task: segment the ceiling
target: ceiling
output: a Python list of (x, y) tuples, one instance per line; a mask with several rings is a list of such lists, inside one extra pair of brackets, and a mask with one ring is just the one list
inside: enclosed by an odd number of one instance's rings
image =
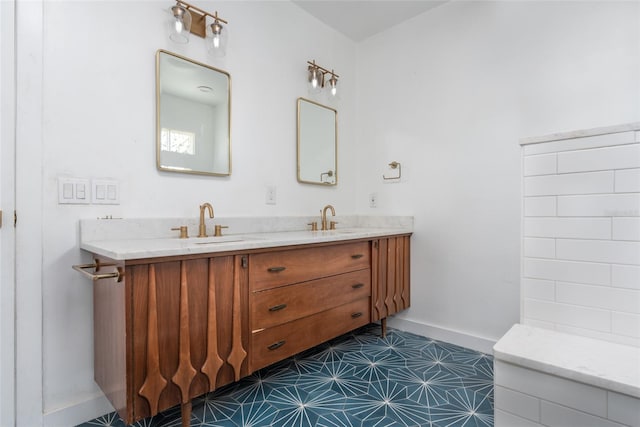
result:
[(448, 1), (449, 0), (399, 0), (395, 1), (387, 0), (293, 0), (294, 3), (327, 25), (335, 29), (356, 42), (361, 41), (392, 26), (396, 25)]

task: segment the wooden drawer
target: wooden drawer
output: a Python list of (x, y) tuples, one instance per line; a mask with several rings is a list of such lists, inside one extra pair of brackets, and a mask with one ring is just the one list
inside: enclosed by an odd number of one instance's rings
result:
[(370, 255), (369, 242), (351, 243), (320, 247), (304, 248), (250, 255), (249, 268), (251, 291), (258, 291), (295, 283), (368, 268), (370, 264)]
[(294, 321), (252, 333), (251, 365), (250, 371), (254, 371), (286, 358), (342, 334), (370, 323), (370, 297), (365, 297), (360, 299), (326, 311)]
[(253, 293), (250, 298), (252, 330), (267, 328), (294, 320), (298, 318), (304, 317), (371, 295), (371, 276), (369, 268), (357, 271), (301, 283)]

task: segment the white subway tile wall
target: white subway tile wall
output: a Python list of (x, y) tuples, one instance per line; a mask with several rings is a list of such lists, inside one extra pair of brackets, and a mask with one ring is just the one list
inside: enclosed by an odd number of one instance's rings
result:
[(640, 427), (640, 399), (545, 373), (494, 359), (495, 383), (494, 387), (495, 409), (495, 427), (502, 427), (543, 427), (575, 427)]
[(640, 192), (640, 169), (635, 168), (633, 169), (616, 170), (615, 175), (615, 193), (636, 192)]
[[(523, 146), (523, 236), (522, 245), (523, 263), (521, 289), (523, 301), (522, 323), (630, 345), (640, 346), (640, 131), (625, 131), (614, 133), (542, 142)], [(525, 420), (553, 424), (573, 415), (550, 405), (546, 411), (548, 420), (534, 420), (524, 415)]]

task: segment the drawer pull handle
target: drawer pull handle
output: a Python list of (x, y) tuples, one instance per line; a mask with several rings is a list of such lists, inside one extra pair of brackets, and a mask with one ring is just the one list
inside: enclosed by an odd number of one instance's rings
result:
[(285, 340), (281, 340), (281, 341), (276, 342), (268, 346), (268, 350), (272, 351), (277, 349), (284, 345), (286, 341)]
[(353, 284), (352, 287), (354, 289), (358, 289), (364, 287), (364, 284), (362, 283), (356, 283), (358, 284)]
[(355, 259), (359, 259), (363, 257), (365, 255), (361, 254), (355, 254), (350, 256), (352, 257), (350, 258)]
[(276, 273), (279, 272), (283, 271), (287, 268), (283, 266), (278, 266), (276, 267), (272, 267), (268, 268), (268, 272)]
[(361, 312), (357, 312), (352, 314), (351, 313), (351, 318), (355, 319), (360, 317), (364, 314)]
[(278, 304), (280, 305), (273, 306), (268, 309), (271, 312), (275, 312), (283, 309), (287, 307), (287, 304)]

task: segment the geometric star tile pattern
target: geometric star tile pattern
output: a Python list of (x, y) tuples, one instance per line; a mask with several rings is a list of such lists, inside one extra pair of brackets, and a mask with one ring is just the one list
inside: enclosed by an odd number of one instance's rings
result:
[[(419, 426), (442, 427), (493, 427), (493, 359), (491, 355), (389, 328), (385, 339), (379, 337), (380, 329), (377, 325), (368, 325), (259, 371), (241, 380), (194, 400), (190, 426), (213, 427), (412, 427)], [(136, 422), (135, 427), (181, 427), (180, 408), (176, 407), (155, 416)], [(115, 412), (84, 423), (80, 427), (101, 426), (123, 427), (124, 424)]]

